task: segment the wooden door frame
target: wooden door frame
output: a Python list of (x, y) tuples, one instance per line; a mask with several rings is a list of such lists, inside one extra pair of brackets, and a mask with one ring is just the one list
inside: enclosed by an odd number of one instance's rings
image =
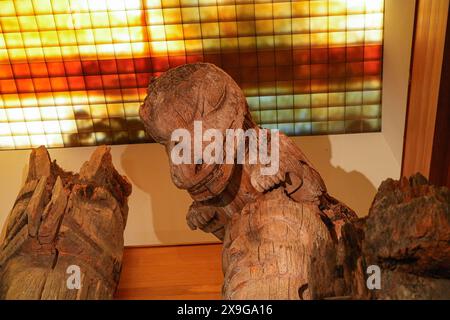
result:
[(448, 167), (450, 134), (448, 120), (450, 115), (448, 99), (449, 83), (448, 71), (449, 67), (449, 32), (447, 32), (449, 24), (449, 0), (418, 0), (417, 3), (411, 74), (407, 116), (406, 120), (402, 172), (402, 176), (408, 176), (420, 172), (436, 184), (447, 184), (443, 176), (449, 176)]
[(450, 187), (450, 19), (448, 19), (447, 26), (446, 42), (444, 52), (444, 58), (441, 76), (440, 92), (439, 97), (437, 110), (436, 125), (430, 171), (430, 181), (437, 185), (445, 185)]

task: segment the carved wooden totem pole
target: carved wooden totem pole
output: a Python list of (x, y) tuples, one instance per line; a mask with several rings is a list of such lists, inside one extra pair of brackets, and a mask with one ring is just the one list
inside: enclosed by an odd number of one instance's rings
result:
[[(121, 271), (123, 248), (123, 235), (128, 213), (127, 199), (131, 192), (131, 186), (126, 179), (117, 172), (113, 166), (109, 147), (101, 146), (96, 149), (90, 160), (84, 163), (79, 174), (63, 171), (50, 157), (45, 147), (34, 149), (31, 153), (27, 178), (15, 201), (14, 206), (5, 224), (4, 238), (0, 246), (0, 299), (111, 299), (116, 289)], [(70, 278), (72, 274), (80, 278)]]
[[(253, 131), (261, 142), (261, 129), (252, 120), (245, 97), (239, 87), (225, 72), (213, 65), (205, 63), (183, 65), (168, 71), (150, 84), (147, 96), (140, 110), (140, 115), (150, 136), (165, 147), (168, 155), (172, 180), (177, 187), (188, 191), (194, 201), (187, 214), (187, 222), (191, 229), (199, 229), (212, 233), (223, 241), (223, 268), (224, 274), (223, 297), (227, 299), (300, 299), (343, 298), (385, 298), (368, 291), (366, 284), (366, 265), (363, 251), (371, 246), (363, 243), (366, 220), (359, 220), (354, 212), (328, 194), (322, 178), (298, 147), (284, 134), (279, 135), (279, 168), (274, 174), (264, 175), (261, 170), (268, 166), (250, 161), (249, 146), (245, 143), (243, 163), (238, 162), (240, 144), (236, 143), (229, 145), (227, 140), (229, 129)], [(199, 125), (203, 133), (210, 128), (222, 134), (201, 143), (199, 149), (206, 150), (210, 142), (217, 139), (225, 152), (220, 156), (233, 158), (233, 162), (209, 162), (199, 161), (195, 139), (172, 141), (172, 133), (179, 128), (195, 137)], [(191, 162), (177, 163), (172, 158), (173, 151), (178, 149), (180, 143), (192, 146)], [(442, 203), (448, 210), (441, 214), (448, 219), (431, 247), (444, 240), (448, 249), (448, 241), (450, 196)], [(375, 238), (385, 231), (372, 225), (370, 237)], [(269, 146), (275, 137), (272, 133), (265, 137)], [(371, 262), (376, 263), (379, 257), (372, 250)], [(439, 268), (449, 265), (449, 261), (444, 259)], [(450, 283), (445, 279), (439, 285), (444, 286)], [(414, 272), (406, 267), (405, 272)], [(446, 294), (450, 297), (450, 288)]]

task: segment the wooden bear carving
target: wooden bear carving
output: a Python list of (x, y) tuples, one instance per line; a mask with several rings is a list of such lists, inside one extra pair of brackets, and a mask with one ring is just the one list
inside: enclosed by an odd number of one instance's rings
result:
[[(150, 84), (147, 96), (140, 110), (140, 115), (149, 134), (158, 142), (165, 146), (169, 159), (172, 180), (178, 188), (187, 190), (194, 200), (187, 214), (187, 222), (190, 227), (212, 233), (223, 241), (223, 297), (229, 299), (450, 299), (450, 190), (432, 186), (420, 175), (398, 181), (388, 180), (382, 184), (367, 218), (359, 219), (352, 210), (329, 195), (321, 176), (297, 146), (286, 135), (264, 131), (254, 123), (242, 91), (226, 73), (212, 64), (198, 63), (178, 67), (167, 72)], [(370, 275), (379, 278), (372, 286), (369, 275), (370, 270), (381, 270), (382, 274)], [(274, 162), (262, 161), (268, 153)], [(259, 163), (252, 157), (258, 148)], [(203, 139), (198, 140), (199, 132), (204, 132)], [(184, 162), (177, 155), (182, 150)]]
[[(339, 267), (335, 247), (340, 237), (340, 225), (357, 218), (354, 212), (328, 194), (322, 178), (298, 147), (285, 135), (279, 134), (277, 147), (279, 154), (277, 169), (273, 174), (262, 174), (262, 169), (268, 166), (257, 162), (250, 163), (251, 151), (246, 145), (240, 151), (244, 153), (246, 161), (238, 163), (239, 145), (236, 141), (231, 148), (227, 145), (230, 129), (246, 133), (250, 131), (259, 139), (262, 130), (253, 121), (244, 95), (236, 83), (223, 71), (212, 64), (198, 63), (186, 65), (170, 70), (152, 82), (148, 90), (148, 95), (140, 110), (140, 115), (148, 132), (156, 141), (165, 146), (169, 159), (172, 180), (177, 187), (187, 190), (194, 200), (187, 214), (187, 223), (193, 229), (197, 228), (214, 234), (224, 242), (223, 265), (225, 278), (222, 295), (226, 298), (253, 299), (295, 299), (318, 298), (337, 295), (336, 291), (345, 291), (343, 281), (335, 281), (335, 274)], [(192, 156), (192, 162), (174, 163), (173, 152), (178, 145), (172, 138), (172, 132), (182, 128), (194, 138), (196, 127), (201, 126), (202, 133), (212, 129), (222, 134), (216, 136), (223, 151), (222, 157), (233, 155), (233, 162), (206, 163)], [(270, 149), (274, 133), (270, 132), (266, 137)], [(205, 151), (209, 142), (202, 141), (200, 147)], [(188, 141), (194, 150), (196, 141)]]

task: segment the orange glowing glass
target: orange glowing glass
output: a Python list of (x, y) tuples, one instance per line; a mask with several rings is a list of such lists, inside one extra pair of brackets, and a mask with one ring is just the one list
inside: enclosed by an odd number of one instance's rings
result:
[(138, 116), (139, 103), (144, 99), (149, 80), (170, 68), (181, 64), (203, 61), (218, 65), (231, 75), (245, 92), (253, 116), (262, 127), (279, 129), (290, 135), (310, 135), (381, 131), (381, 97), (384, 0), (303, 0), (299, 1), (259, 0), (1, 0), (0, 5), (0, 149), (30, 148), (43, 144), (49, 147), (65, 147), (104, 144), (149, 142)]

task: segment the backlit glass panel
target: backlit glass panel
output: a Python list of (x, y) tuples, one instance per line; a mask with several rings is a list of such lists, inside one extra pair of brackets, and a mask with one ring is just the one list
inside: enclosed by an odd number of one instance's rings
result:
[(381, 131), (381, 82), (384, 0), (311, 0), (307, 1), (243, 0), (0, 0), (0, 149), (18, 149), (44, 145), (58, 147), (145, 142), (149, 140), (138, 117), (138, 109), (145, 96), (149, 81), (168, 69), (182, 64), (199, 61), (211, 62), (221, 67), (234, 78), (246, 94), (254, 119), (265, 128), (278, 128), (290, 135), (309, 135)]

